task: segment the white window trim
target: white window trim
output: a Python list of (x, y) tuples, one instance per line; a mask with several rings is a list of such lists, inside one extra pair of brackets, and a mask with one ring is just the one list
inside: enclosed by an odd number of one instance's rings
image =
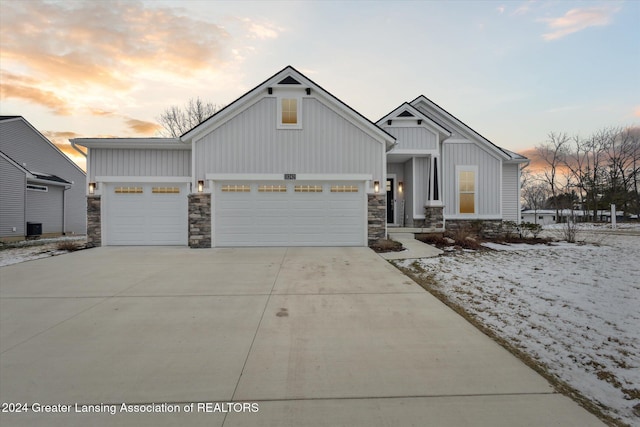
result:
[[(302, 129), (302, 105), (303, 99), (301, 95), (288, 94), (284, 93), (277, 96), (277, 129), (284, 130), (289, 129), (293, 130), (297, 130)], [(295, 99), (297, 108), (297, 124), (286, 124), (282, 123), (282, 99)]]
[[(456, 197), (455, 216), (461, 218), (476, 218), (479, 216), (478, 195), (478, 166), (474, 165), (457, 165), (455, 178), (456, 182)], [(460, 213), (460, 172), (465, 172), (469, 171), (474, 173), (474, 214)]]

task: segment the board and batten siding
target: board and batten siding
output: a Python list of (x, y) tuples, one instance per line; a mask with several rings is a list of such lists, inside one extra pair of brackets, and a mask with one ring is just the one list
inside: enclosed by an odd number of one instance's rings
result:
[(456, 175), (456, 166), (478, 166), (478, 176), (476, 176), (478, 194), (477, 195), (478, 204), (475, 216), (487, 219), (501, 219), (501, 187), (500, 183), (501, 161), (471, 142), (465, 143), (443, 143), (442, 167), (445, 213), (446, 217), (457, 216), (457, 202), (456, 185), (458, 177)]
[(429, 169), (430, 163), (430, 158), (424, 157), (414, 157), (414, 189), (413, 193), (414, 197), (413, 205), (414, 209), (414, 218), (424, 218), (425, 213), (424, 208), (426, 203), (428, 190)]
[(163, 149), (118, 149), (90, 148), (89, 163), (88, 170), (90, 174), (90, 180), (94, 181), (97, 176), (191, 176), (191, 150)]
[(519, 173), (520, 164), (503, 164), (502, 181), (502, 204), (503, 220), (510, 221), (520, 222), (520, 208)]
[(265, 97), (196, 142), (193, 147), (195, 160), (194, 180), (203, 179), (207, 173), (228, 173), (232, 174), (267, 173), (361, 174), (372, 174), (374, 180), (384, 181), (385, 150), (382, 143), (377, 141), (353, 124), (314, 98), (303, 98), (302, 115), (302, 130), (277, 129), (277, 98)]
[(73, 183), (72, 188), (66, 191), (65, 228), (66, 233), (86, 234), (86, 178), (84, 172), (70, 159), (30, 126), (21, 118), (0, 121), (0, 151), (2, 151), (19, 164), (25, 164), (25, 168), (30, 171), (55, 175)]
[(413, 198), (414, 188), (414, 163), (412, 158), (404, 163), (404, 176), (406, 177), (404, 185), (405, 201), (405, 223), (409, 226), (413, 226), (413, 216), (414, 202)]
[(27, 204), (26, 222), (42, 223), (42, 234), (53, 233), (61, 233), (63, 230), (63, 186), (44, 185), (48, 187), (48, 191), (44, 192), (43, 191), (27, 190), (26, 194)]
[(438, 147), (437, 135), (423, 127), (384, 127), (384, 130), (393, 136), (397, 138), (397, 144), (394, 148), (394, 150), (407, 150), (411, 149), (424, 150), (436, 150)]
[[(25, 236), (25, 215), (24, 208), (25, 204), (26, 174), (16, 166), (0, 156), (0, 237)], [(15, 226), (16, 230), (12, 231)]]

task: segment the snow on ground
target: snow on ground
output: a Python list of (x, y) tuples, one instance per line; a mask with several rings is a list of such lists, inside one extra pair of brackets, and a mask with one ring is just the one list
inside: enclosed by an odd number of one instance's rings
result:
[(75, 242), (79, 245), (84, 245), (86, 242), (86, 236), (65, 236), (65, 237), (30, 240), (7, 244), (0, 247), (0, 267), (37, 259), (68, 253), (66, 250), (58, 250), (57, 246), (62, 242), (70, 241)]
[(552, 245), (489, 245), (494, 251), (448, 253), (438, 258), (402, 261), (397, 264), (432, 279), (434, 287), (497, 334), (547, 367), (548, 371), (573, 387), (602, 408), (604, 412), (630, 425), (640, 426), (640, 235), (614, 235), (584, 232), (578, 237), (593, 242), (581, 245), (562, 243)]

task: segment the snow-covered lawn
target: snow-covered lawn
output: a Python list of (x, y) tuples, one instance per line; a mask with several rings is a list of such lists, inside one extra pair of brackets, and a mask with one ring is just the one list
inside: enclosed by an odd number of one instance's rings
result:
[(86, 243), (86, 237), (82, 236), (66, 236), (66, 237), (32, 240), (24, 241), (0, 246), (0, 267), (37, 259), (68, 253), (66, 250), (58, 250), (57, 247), (62, 242), (74, 242), (81, 246)]
[(583, 233), (580, 237), (592, 243), (580, 245), (562, 243), (554, 246), (538, 245), (490, 245), (493, 251), (448, 253), (438, 258), (402, 261), (397, 264), (426, 279), (430, 285), (498, 335), (545, 366), (550, 373), (571, 386), (602, 408), (603, 412), (630, 425), (640, 425), (640, 236)]

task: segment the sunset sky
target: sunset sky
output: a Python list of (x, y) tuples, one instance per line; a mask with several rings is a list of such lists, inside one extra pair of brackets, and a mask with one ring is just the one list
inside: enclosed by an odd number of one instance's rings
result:
[(498, 145), (523, 154), (546, 139), (548, 132), (559, 131), (586, 136), (604, 126), (624, 126), (640, 124), (640, 1), (376, 1), (254, 2), (244, 1), (56, 1), (0, 0), (0, 115), (21, 115), (69, 154), (68, 138), (108, 136), (158, 136), (157, 116), (170, 105), (182, 105), (195, 96), (217, 104), (228, 104), (288, 64), (293, 66), (374, 122), (402, 103), (423, 94)]

